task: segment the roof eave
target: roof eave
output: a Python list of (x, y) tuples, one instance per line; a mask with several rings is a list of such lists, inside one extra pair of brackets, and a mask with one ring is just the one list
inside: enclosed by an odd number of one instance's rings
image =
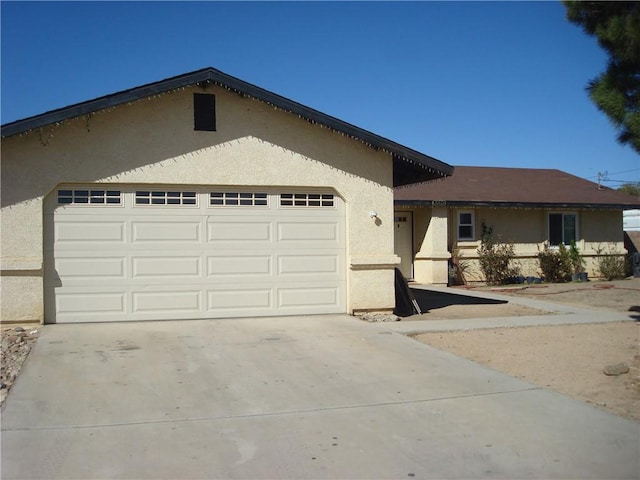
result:
[(252, 97), (285, 111), (295, 114), (312, 123), (318, 123), (359, 140), (372, 148), (385, 150), (392, 154), (394, 163), (394, 186), (398, 186), (441, 178), (453, 174), (453, 167), (441, 161), (343, 121), (251, 84), (213, 68), (207, 68), (145, 85), (51, 111), (7, 124), (2, 126), (1, 133), (3, 138), (23, 133), (49, 125), (54, 124), (151, 96), (189, 86), (200, 85), (217, 84), (244, 96)]
[(439, 207), (470, 207), (501, 208), (518, 208), (541, 209), (590, 209), (613, 210), (627, 210), (640, 209), (640, 205), (607, 203), (563, 203), (541, 202), (496, 202), (474, 201), (425, 200), (394, 200), (394, 204), (400, 206)]

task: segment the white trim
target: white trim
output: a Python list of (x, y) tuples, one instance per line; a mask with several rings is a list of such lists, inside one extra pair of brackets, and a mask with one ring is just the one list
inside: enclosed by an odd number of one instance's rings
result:
[[(475, 232), (475, 210), (457, 210), (457, 219), (456, 236), (459, 241), (476, 241)], [(471, 236), (460, 236), (460, 226), (471, 226)], [(468, 214), (471, 216), (471, 224), (467, 223), (461, 224), (461, 215)]]

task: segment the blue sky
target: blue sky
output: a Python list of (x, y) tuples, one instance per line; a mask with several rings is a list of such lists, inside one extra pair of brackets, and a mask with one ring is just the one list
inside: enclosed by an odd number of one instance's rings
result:
[(624, 181), (640, 181), (640, 157), (631, 148), (618, 145), (608, 119), (591, 104), (583, 87), (606, 66), (607, 57), (595, 41), (565, 19), (564, 6), (558, 2), (24, 2), (1, 1), (2, 124), (50, 110), (210, 66), (454, 165), (556, 168), (596, 181), (599, 172), (608, 172), (607, 186), (617, 187)]

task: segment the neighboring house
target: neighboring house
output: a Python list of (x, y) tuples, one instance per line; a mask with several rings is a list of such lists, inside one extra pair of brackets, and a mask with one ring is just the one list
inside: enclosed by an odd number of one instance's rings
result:
[(633, 210), (625, 210), (623, 213), (623, 225), (624, 231), (629, 232), (640, 232), (640, 209), (635, 209)]
[(595, 263), (596, 250), (600, 247), (623, 254), (623, 210), (640, 207), (640, 199), (618, 191), (607, 188), (555, 169), (500, 168), (456, 166), (454, 174), (443, 180), (395, 188), (396, 253), (402, 258), (401, 269), (406, 276), (421, 283), (444, 284), (448, 283), (448, 262), (455, 248), (472, 265), (466, 276), (469, 281), (482, 281), (483, 277), (479, 267), (477, 250), (480, 245), (483, 224), (504, 240), (514, 242), (517, 259), (525, 276), (540, 276), (536, 253), (547, 244), (556, 249), (560, 243), (568, 245), (574, 240), (585, 258), (589, 275), (596, 276)]
[[(623, 215), (624, 245), (628, 252), (632, 254), (638, 254), (640, 250), (640, 209), (635, 209), (633, 210), (624, 210)], [(640, 265), (638, 265), (639, 260), (637, 255), (634, 258), (632, 263), (634, 276), (640, 275)]]
[(81, 322), (211, 318), (375, 311), (391, 311), (394, 307), (394, 268), (400, 261), (394, 253), (393, 187), (452, 174), (452, 166), (211, 68), (200, 70), (2, 125), (2, 321)]

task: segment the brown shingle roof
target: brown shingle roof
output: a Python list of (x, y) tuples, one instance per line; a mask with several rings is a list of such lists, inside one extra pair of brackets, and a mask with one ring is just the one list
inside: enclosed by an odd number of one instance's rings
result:
[(395, 188), (394, 196), (396, 204), (412, 205), (431, 205), (433, 201), (453, 206), (494, 206), (513, 207), (520, 206), (541, 207), (604, 208), (627, 209), (640, 208), (640, 198), (606, 187), (599, 188), (597, 184), (556, 169), (540, 169), (456, 166), (452, 176), (436, 181)]

